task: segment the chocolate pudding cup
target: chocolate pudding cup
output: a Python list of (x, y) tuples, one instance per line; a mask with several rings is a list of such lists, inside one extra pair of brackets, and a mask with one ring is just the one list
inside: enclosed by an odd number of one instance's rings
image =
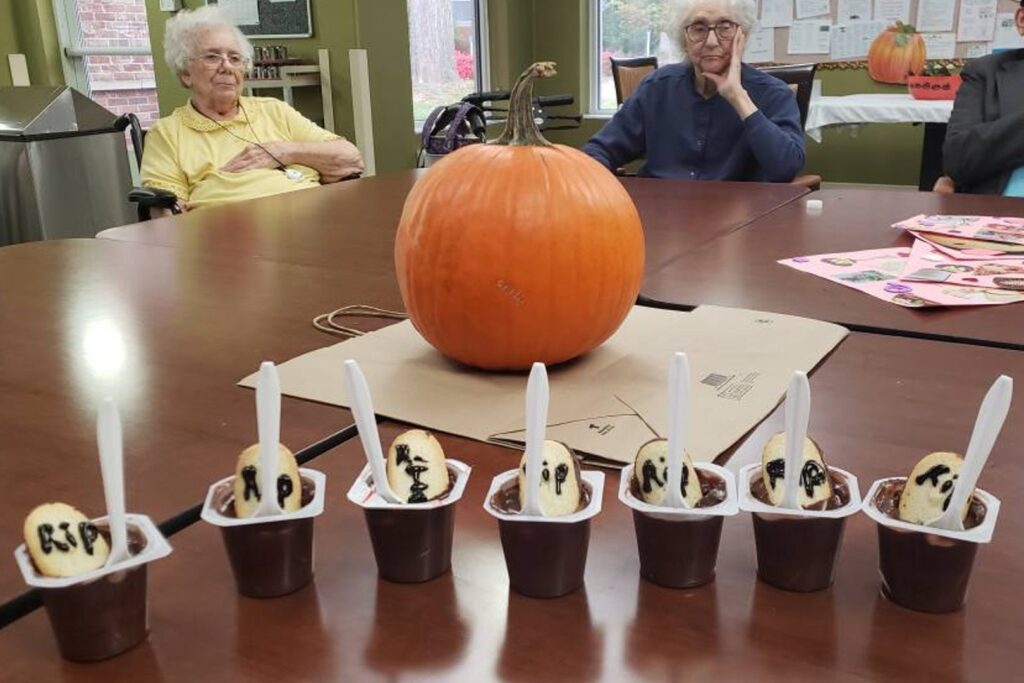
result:
[(398, 583), (420, 583), (439, 577), (450, 570), (455, 518), (455, 505), (462, 496), (471, 469), (462, 462), (448, 459), (446, 463), (449, 475), (449, 487), (442, 495), (426, 503), (386, 503), (374, 491), (369, 466), (364, 469), (348, 493), (349, 500), (363, 508), (367, 527), (381, 579)]
[(427, 509), (402, 509), (398, 507), (364, 509), (365, 518), (378, 569), (378, 576), (385, 580), (400, 583), (420, 583), (439, 577), (450, 570), (455, 518), (455, 505), (446, 505)]
[[(821, 514), (849, 507), (851, 514), (860, 505), (851, 505), (851, 476), (830, 466), (828, 470), (834, 494), (822, 511), (809, 510), (770, 512), (764, 510), (752, 511), (752, 517), (757, 560), (757, 574), (760, 579), (776, 588), (797, 592), (813, 592), (829, 588), (833, 583), (846, 520), (846, 516), (825, 516)], [(769, 505), (759, 463), (745, 482), (751, 496), (764, 505)]]
[(590, 517), (600, 511), (600, 496), (594, 493), (603, 481), (603, 473), (583, 473), (580, 487), (583, 499), (579, 510), (568, 517), (576, 519), (571, 521), (520, 514), (517, 469), (495, 477), (502, 482), (497, 487), (493, 484), (484, 508), (498, 518), (499, 532), (511, 589), (524, 596), (538, 598), (555, 598), (574, 592), (583, 586), (590, 534)]
[[(249, 524), (221, 526), (222, 536), (239, 593), (247, 597), (262, 598), (276, 597), (292, 593), (310, 583), (313, 579), (314, 529), (314, 516), (289, 519), (287, 513), (281, 515), (282, 519), (267, 517)], [(212, 506), (224, 518), (237, 519), (234, 506), (233, 476), (216, 486), (212, 496)], [(301, 507), (311, 505), (316, 494), (316, 483), (300, 471), (302, 484)]]
[[(879, 565), (882, 593), (893, 602), (913, 610), (932, 613), (956, 612), (964, 603), (978, 546), (977, 542), (947, 537), (925, 531), (925, 527), (920, 531), (891, 527), (879, 522), (877, 527), (879, 547)], [(899, 501), (906, 483), (906, 479), (894, 479), (881, 484), (869, 502), (876, 510), (894, 520), (898, 519)], [(975, 495), (972, 499), (964, 524), (965, 530), (973, 529), (984, 522), (987, 512), (987, 506)]]
[[(70, 661), (86, 662), (104, 660), (127, 650), (144, 640), (148, 632), (147, 593), (147, 564), (142, 564), (120, 571), (116, 571), (85, 582), (60, 588), (41, 588), (43, 602), (62, 656)], [(136, 555), (144, 551), (147, 545), (146, 537), (135, 525), (128, 525), (129, 554)], [(100, 532), (110, 544), (110, 533), (105, 523), (96, 523)]]
[[(632, 508), (642, 578), (661, 586), (671, 588), (691, 588), (710, 583), (714, 577), (723, 520), (722, 514), (700, 514), (700, 510), (718, 505), (728, 497), (725, 477), (701, 466), (695, 466), (703, 494), (696, 507), (683, 512), (673, 508), (666, 508), (666, 513), (650, 512), (637, 509), (631, 501), (626, 501)], [(627, 467), (621, 476), (628, 478), (626, 485), (633, 500), (643, 502), (640, 487), (631, 467)]]

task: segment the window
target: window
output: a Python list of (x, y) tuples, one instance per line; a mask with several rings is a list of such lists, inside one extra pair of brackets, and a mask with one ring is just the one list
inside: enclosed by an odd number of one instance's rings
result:
[(66, 82), (116, 114), (134, 112), (147, 129), (158, 119), (159, 113), (145, 5), (145, 0), (53, 0), (59, 35), (64, 57)]
[(419, 126), (435, 107), (457, 101), (471, 92), (485, 90), (487, 86), (487, 59), (485, 0), (407, 0), (414, 117)]
[(670, 33), (674, 0), (591, 0), (591, 110), (596, 113), (610, 113), (616, 110), (616, 98), (609, 57), (621, 58), (656, 55), (660, 64), (681, 60), (681, 54), (676, 39)]

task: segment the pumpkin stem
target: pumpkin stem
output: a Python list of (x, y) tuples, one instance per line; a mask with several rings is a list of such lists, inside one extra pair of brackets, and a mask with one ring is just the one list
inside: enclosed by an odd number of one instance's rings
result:
[(537, 126), (533, 110), (533, 83), (538, 78), (546, 78), (556, 75), (555, 62), (538, 62), (533, 64), (519, 76), (511, 92), (506, 126), (501, 136), (493, 144), (516, 146), (553, 146), (543, 136)]

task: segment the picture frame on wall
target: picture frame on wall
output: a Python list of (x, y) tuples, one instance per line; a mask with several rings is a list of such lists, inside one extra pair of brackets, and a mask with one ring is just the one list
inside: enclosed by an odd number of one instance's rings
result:
[(206, 4), (220, 7), (245, 35), (251, 38), (262, 39), (306, 38), (314, 36), (310, 0), (206, 0)]

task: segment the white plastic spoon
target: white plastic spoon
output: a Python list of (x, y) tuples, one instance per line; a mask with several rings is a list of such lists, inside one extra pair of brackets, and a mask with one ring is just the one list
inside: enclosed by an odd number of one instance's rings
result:
[(260, 481), (261, 499), (254, 516), (259, 517), (271, 516), (281, 514), (281, 509), (277, 502), (277, 482), (279, 463), (281, 397), (279, 377), (274, 363), (267, 361), (261, 364), (256, 388), (257, 422), (259, 439), (258, 450), (260, 469)]
[(783, 479), (784, 489), (781, 507), (789, 509), (800, 509), (799, 500), (800, 480), (803, 464), (803, 449), (808, 427), (810, 406), (809, 386), (806, 373), (797, 370), (793, 375), (787, 391), (785, 414), (786, 431), (785, 436), (785, 475)]
[(365, 377), (356, 361), (351, 359), (345, 361), (346, 385), (359, 434), (372, 474), (376, 491), (388, 503), (398, 503), (402, 502), (391, 489), (387, 479), (385, 461), (369, 388)]
[(689, 403), (690, 370), (686, 354), (681, 352), (675, 353), (670, 366), (668, 384), (669, 397), (668, 434), (668, 465), (666, 502), (668, 507), (679, 508), (690, 508), (681, 490), (682, 476), (684, 466), (685, 432)]
[(539, 499), (539, 492), (549, 399), (549, 387), (545, 364), (537, 362), (533, 364), (528, 381), (526, 396), (526, 434), (525, 438), (526, 458), (526, 492), (523, 513), (527, 515), (542, 516)]
[(101, 402), (97, 422), (97, 439), (111, 542), (111, 547), (106, 566), (110, 566), (129, 558), (127, 538), (127, 526), (125, 504), (122, 430), (117, 406), (109, 396)]
[(930, 525), (938, 528), (959, 531), (964, 529), (961, 513), (975, 487), (978, 479), (999, 434), (1009, 410), (1012, 395), (1013, 381), (1009, 376), (1001, 375), (994, 383), (987, 393), (981, 405), (958, 478), (948, 506), (942, 516)]

